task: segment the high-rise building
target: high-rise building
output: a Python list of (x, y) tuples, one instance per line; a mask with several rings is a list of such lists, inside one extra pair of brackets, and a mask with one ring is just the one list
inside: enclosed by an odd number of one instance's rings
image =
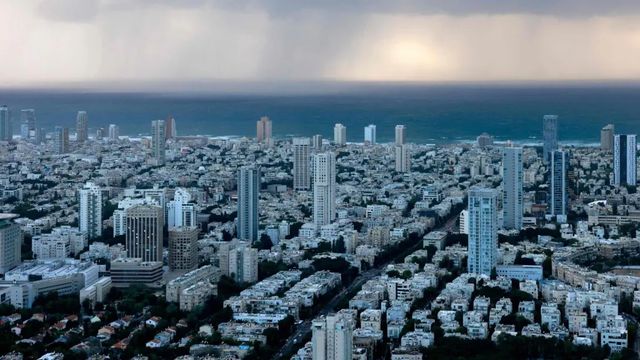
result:
[(260, 184), (260, 169), (255, 167), (243, 167), (238, 170), (237, 190), (238, 200), (237, 223), (237, 237), (242, 240), (254, 241), (258, 241), (259, 211), (258, 211)]
[(88, 239), (96, 238), (102, 236), (102, 191), (100, 187), (91, 182), (87, 182), (84, 187), (78, 190), (79, 206), (79, 227), (80, 231), (86, 234)]
[(11, 141), (13, 133), (10, 112), (6, 105), (2, 105), (0, 108), (0, 141)]
[(370, 145), (376, 144), (376, 125), (370, 124), (364, 128), (364, 140), (365, 144), (372, 144)]
[(476, 141), (478, 146), (482, 148), (488, 147), (493, 145), (493, 136), (487, 133), (483, 133), (477, 137)]
[(566, 216), (568, 207), (567, 184), (568, 157), (566, 152), (559, 150), (555, 150), (551, 152), (549, 195), (549, 214), (553, 216)]
[(229, 255), (229, 274), (236, 282), (245, 283), (253, 283), (258, 281), (258, 250), (249, 246), (246, 244), (242, 244), (230, 250)]
[(88, 115), (86, 111), (78, 111), (76, 121), (76, 142), (84, 142), (88, 140)]
[(310, 189), (310, 142), (309, 138), (293, 138), (293, 186), (294, 190), (301, 190), (305, 191)]
[(268, 117), (264, 116), (257, 121), (257, 143), (264, 143), (270, 146), (272, 135), (272, 121)]
[(118, 126), (114, 124), (110, 124), (108, 130), (109, 134), (108, 132), (109, 141), (110, 140), (114, 141), (119, 140), (119, 128)]
[(102, 127), (101, 127), (96, 130), (96, 132), (95, 139), (99, 141), (103, 140), (103, 139), (105, 136), (105, 129)]
[(53, 138), (54, 144), (54, 151), (58, 154), (64, 154), (68, 152), (69, 148), (69, 133), (68, 128), (65, 128), (58, 126), (54, 128)]
[(165, 134), (165, 120), (153, 120), (152, 123), (152, 154), (155, 160), (157, 165), (161, 165), (165, 164), (165, 147), (166, 143)]
[(167, 227), (170, 229), (184, 227), (196, 227), (196, 211), (195, 204), (191, 203), (192, 198), (190, 193), (185, 188), (177, 188), (173, 200), (167, 203)]
[(410, 165), (410, 156), (407, 145), (395, 145), (395, 171), (403, 173), (410, 171), (411, 166)]
[(543, 158), (545, 162), (549, 162), (551, 158), (551, 153), (558, 148), (558, 115), (545, 115), (543, 118)]
[(354, 325), (352, 320), (346, 316), (341, 314), (332, 314), (312, 320), (312, 360), (338, 360), (351, 359), (353, 351), (353, 335)]
[(613, 151), (613, 146), (615, 130), (615, 126), (613, 124), (609, 124), (604, 127), (601, 130), (600, 136), (601, 140), (601, 145), (600, 143), (601, 150), (606, 151)]
[(172, 271), (179, 270), (195, 270), (198, 266), (198, 250), (197, 243), (199, 231), (198, 227), (179, 227), (168, 230), (169, 244), (169, 266)]
[(344, 146), (346, 143), (346, 133), (347, 127), (339, 123), (336, 123), (334, 127), (334, 143), (339, 146)]
[(636, 164), (637, 154), (636, 135), (615, 135), (614, 142), (614, 185), (618, 186), (623, 185), (636, 185), (637, 168)]
[(405, 125), (396, 125), (395, 128), (395, 144), (396, 146), (400, 146), (405, 144), (406, 135), (405, 134), (406, 130)]
[(126, 233), (125, 235), (127, 254), (129, 258), (139, 258), (145, 261), (162, 261), (164, 214), (162, 207), (153, 205), (136, 205), (127, 209), (126, 214)]
[(172, 116), (169, 116), (166, 121), (165, 138), (166, 140), (170, 139), (174, 139), (177, 135), (176, 121), (175, 120)]
[(523, 152), (521, 147), (506, 147), (503, 151), (502, 166), (503, 164), (503, 222), (504, 228), (519, 230), (522, 228), (523, 218)]
[(468, 196), (468, 221), (469, 225), (468, 246), (468, 272), (474, 274), (479, 274), (490, 275), (497, 263), (498, 231), (498, 220), (497, 191), (494, 189), (482, 188), (470, 188)]
[(22, 233), (19, 225), (13, 222), (13, 219), (19, 216), (12, 214), (0, 214), (0, 273), (3, 274), (17, 266), (21, 263), (21, 253)]
[(317, 134), (312, 137), (312, 145), (314, 150), (322, 150), (323, 144), (323, 139), (322, 135), (318, 134)]
[(26, 140), (35, 140), (37, 130), (36, 127), (36, 117), (34, 109), (22, 109), (21, 112), (21, 137)]
[(336, 184), (336, 158), (334, 153), (330, 152), (316, 154), (314, 158), (314, 182), (313, 221), (318, 226), (326, 225), (332, 222), (335, 218), (336, 209), (335, 208)]

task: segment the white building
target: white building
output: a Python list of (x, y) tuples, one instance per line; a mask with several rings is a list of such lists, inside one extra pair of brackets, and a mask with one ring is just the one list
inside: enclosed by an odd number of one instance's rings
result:
[(469, 202), (468, 206), (469, 220), (468, 263), (468, 272), (474, 274), (481, 274), (490, 275), (497, 263), (497, 248), (498, 244), (497, 233), (497, 193), (494, 189), (478, 188), (473, 188), (469, 190)]
[(339, 123), (336, 123), (334, 127), (334, 143), (339, 146), (344, 146), (346, 143), (346, 133), (347, 127)]
[(522, 148), (516, 147), (506, 147), (503, 151), (503, 156), (502, 160), (503, 170), (503, 228), (519, 230), (522, 228), (523, 206), (523, 176), (522, 153)]
[(336, 161), (335, 154), (331, 152), (326, 152), (315, 155), (314, 164), (314, 182), (313, 221), (318, 226), (329, 224), (335, 219), (336, 173)]
[(254, 167), (243, 167), (238, 170), (238, 178), (237, 187), (238, 191), (237, 220), (237, 237), (242, 240), (254, 241), (258, 241), (258, 224), (259, 220), (258, 215), (258, 202), (260, 186), (260, 168)]
[(184, 227), (193, 227), (197, 226), (196, 219), (196, 209), (195, 204), (191, 203), (192, 197), (190, 193), (184, 188), (177, 188), (175, 191), (174, 200), (168, 202), (166, 206), (167, 208), (167, 227), (170, 229)]
[(411, 167), (411, 160), (407, 145), (395, 145), (395, 171), (403, 173), (410, 171)]
[(344, 316), (337, 314), (334, 314), (315, 319), (312, 323), (312, 360), (340, 360), (351, 359), (353, 350), (353, 341), (352, 336), (354, 327), (352, 320)]
[(396, 125), (395, 128), (395, 145), (397, 146), (401, 146), (405, 144), (406, 136), (406, 129), (405, 125)]
[(294, 138), (292, 143), (293, 149), (293, 190), (310, 190), (310, 138)]
[(165, 165), (165, 151), (166, 141), (165, 120), (153, 120), (152, 123), (152, 140), (151, 145), (152, 155), (155, 161), (156, 165)]
[(80, 231), (86, 233), (88, 238), (91, 239), (102, 236), (102, 190), (95, 184), (87, 182), (82, 189), (78, 190), (79, 198), (79, 225)]
[(364, 140), (365, 144), (369, 144), (373, 145), (376, 144), (376, 125), (370, 124), (364, 128)]
[(22, 233), (19, 225), (14, 223), (12, 219), (18, 216), (11, 214), (0, 214), (0, 273), (4, 274), (8, 271), (19, 265), (21, 262), (21, 253)]

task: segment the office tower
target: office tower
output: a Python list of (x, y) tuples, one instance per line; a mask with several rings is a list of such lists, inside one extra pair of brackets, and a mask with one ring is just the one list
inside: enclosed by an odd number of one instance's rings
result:
[(22, 109), (21, 112), (21, 137), (26, 140), (34, 140), (36, 136), (36, 117), (34, 109)]
[(503, 151), (502, 166), (503, 164), (503, 222), (504, 228), (518, 230), (522, 229), (523, 205), (523, 151), (521, 147), (506, 147)]
[(330, 314), (325, 317), (315, 318), (312, 323), (312, 360), (338, 360), (351, 359), (353, 351), (353, 335), (354, 325), (352, 320), (346, 316), (341, 314)]
[(629, 185), (636, 186), (636, 181), (637, 169), (636, 164), (637, 150), (636, 139), (636, 135), (615, 135), (614, 142), (614, 185), (618, 186), (623, 185)]
[(405, 144), (405, 129), (406, 131), (405, 125), (396, 125), (395, 130), (395, 144), (396, 146), (400, 146)]
[(179, 270), (192, 270), (198, 268), (198, 249), (197, 244), (199, 229), (196, 227), (179, 227), (168, 230), (169, 244), (169, 266), (172, 271)]
[(549, 162), (551, 158), (551, 153), (558, 148), (558, 115), (545, 115), (543, 118), (543, 158), (545, 162)]
[[(35, 133), (33, 138), (33, 142), (36, 144), (42, 144), (44, 141), (46, 137), (46, 132), (45, 128), (36, 128)], [(67, 144), (68, 142), (68, 128), (67, 130)]]
[(78, 111), (76, 121), (76, 142), (84, 142), (88, 140), (88, 115), (86, 111)]
[(293, 186), (294, 190), (310, 190), (310, 142), (309, 138), (293, 138)]
[(469, 190), (468, 211), (469, 232), (468, 237), (468, 272), (474, 274), (479, 274), (490, 275), (497, 263), (497, 250), (498, 242), (497, 233), (498, 229), (497, 204), (497, 192), (495, 189), (481, 188), (476, 187)]
[(494, 145), (493, 144), (493, 137), (487, 133), (483, 133), (477, 137), (476, 142), (477, 140), (477, 145), (482, 148), (490, 146)]
[(166, 143), (165, 136), (165, 120), (156, 120), (152, 122), (152, 154), (155, 160), (157, 165), (165, 165), (165, 147)]
[(334, 143), (339, 146), (344, 146), (346, 143), (346, 126), (343, 125), (339, 123), (334, 125)]
[(68, 147), (69, 139), (68, 128), (65, 128), (58, 126), (54, 128), (53, 138), (54, 144), (54, 151), (58, 154), (64, 154), (68, 152)]
[(167, 203), (167, 227), (170, 229), (184, 227), (196, 227), (196, 211), (195, 204), (191, 203), (192, 198), (190, 193), (185, 188), (177, 188), (173, 200)]
[(272, 131), (272, 121), (268, 117), (264, 116), (259, 120), (257, 122), (257, 143), (264, 143), (269, 145), (271, 143)]
[(370, 124), (364, 128), (364, 140), (365, 144), (376, 144), (376, 125)]
[(336, 168), (336, 161), (335, 154), (331, 152), (315, 154), (314, 163), (314, 182), (313, 221), (318, 226), (326, 225), (332, 222), (335, 218)]
[(246, 244), (242, 244), (237, 246), (229, 251), (229, 274), (236, 282), (245, 283), (253, 283), (258, 281), (258, 250), (249, 246)]
[(108, 130), (109, 134), (108, 132), (109, 141), (110, 140), (114, 141), (119, 140), (119, 128), (118, 126), (114, 124), (110, 124)]
[(12, 141), (12, 127), (9, 109), (6, 105), (2, 105), (4, 106), (0, 106), (0, 141)]
[(87, 182), (84, 187), (78, 190), (79, 206), (79, 227), (80, 231), (86, 234), (88, 239), (93, 239), (102, 235), (102, 191), (100, 187), (90, 182)]
[(601, 150), (606, 151), (613, 151), (613, 146), (615, 130), (615, 126), (613, 124), (609, 124), (607, 125), (601, 129), (601, 146)]
[(95, 139), (99, 141), (103, 140), (103, 139), (105, 135), (105, 129), (101, 127), (96, 130), (96, 134)]
[(139, 258), (145, 261), (162, 261), (164, 215), (164, 211), (160, 206), (150, 205), (136, 205), (127, 209), (126, 214), (126, 233), (125, 235), (127, 254), (129, 258)]
[(323, 140), (322, 135), (317, 134), (312, 137), (312, 143), (314, 150), (321, 150), (323, 146)]
[(19, 215), (11, 214), (4, 214), (0, 213), (0, 273), (3, 274), (17, 266), (21, 263), (21, 253), (22, 233), (19, 225), (13, 222), (14, 217), (15, 219)]
[(551, 153), (550, 175), (549, 196), (549, 214), (555, 216), (565, 216), (567, 212), (568, 199), (567, 194), (567, 186), (566, 179), (568, 167), (568, 157), (566, 152), (560, 150), (556, 150)]
[(174, 118), (171, 116), (169, 116), (166, 121), (165, 138), (166, 140), (170, 139), (174, 139), (177, 135), (176, 123)]
[(258, 229), (259, 221), (258, 202), (260, 186), (260, 169), (255, 167), (244, 167), (238, 170), (237, 191), (238, 200), (237, 221), (237, 237), (242, 240), (254, 241), (258, 241)]
[(410, 165), (410, 156), (407, 145), (395, 145), (395, 171), (403, 173), (410, 171), (411, 166)]

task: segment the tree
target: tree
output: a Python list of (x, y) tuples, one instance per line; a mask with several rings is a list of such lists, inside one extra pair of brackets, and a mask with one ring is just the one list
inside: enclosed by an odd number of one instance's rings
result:
[(259, 241), (256, 242), (255, 247), (259, 249), (260, 250), (268, 250), (272, 248), (273, 247), (273, 243), (271, 239), (267, 234), (263, 233), (262, 233), (260, 237)]

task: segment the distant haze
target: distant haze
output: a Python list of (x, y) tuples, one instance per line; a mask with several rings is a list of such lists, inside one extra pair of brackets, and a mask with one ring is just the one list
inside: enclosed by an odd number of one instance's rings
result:
[(114, 0), (0, 0), (0, 78), (2, 87), (52, 83), (96, 82), (135, 84), (146, 81), (189, 82), (230, 80), (245, 81), (300, 81), (304, 80), (377, 81), (484, 81), (640, 79), (640, 1), (569, 0), (509, 1), (481, 0), (207, 0), (156, 0), (136, 1)]

